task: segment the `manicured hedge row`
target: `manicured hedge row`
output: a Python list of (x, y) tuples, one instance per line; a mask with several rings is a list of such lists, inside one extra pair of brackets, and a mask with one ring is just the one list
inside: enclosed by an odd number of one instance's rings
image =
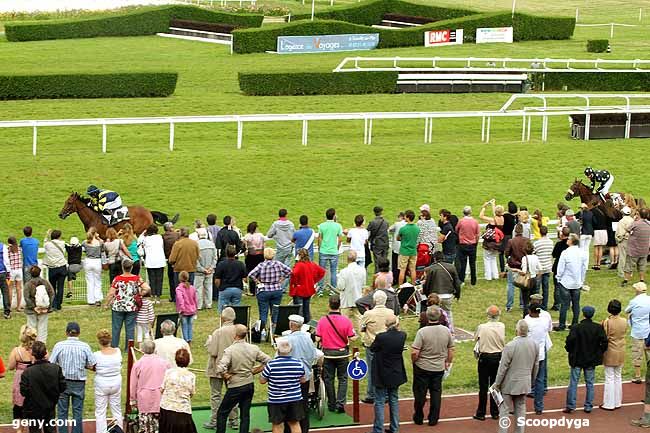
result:
[(149, 35), (168, 31), (171, 18), (216, 23), (230, 24), (239, 27), (260, 27), (263, 20), (263, 15), (249, 14), (238, 14), (214, 11), (187, 5), (168, 6), (143, 8), (132, 12), (92, 18), (18, 22), (5, 23), (5, 31), (8, 41), (24, 41), (77, 38), (86, 38), (106, 36), (126, 36)]
[(646, 92), (650, 91), (650, 72), (597, 72), (590, 73), (568, 72), (549, 72), (533, 74), (531, 78), (536, 88), (541, 89), (541, 83), (544, 82), (544, 91), (563, 90), (565, 85), (568, 91), (635, 91)]
[(437, 22), (409, 29), (379, 29), (368, 26), (339, 21), (300, 21), (272, 27), (257, 29), (243, 29), (234, 31), (234, 51), (238, 53), (246, 53), (272, 51), (276, 49), (278, 36), (340, 34), (355, 33), (380, 33), (379, 48), (415, 46), (424, 46), (424, 32), (431, 30), (444, 29), (464, 29), (464, 42), (473, 42), (475, 38), (475, 29), (481, 27), (493, 27), (514, 26), (514, 41), (554, 39), (568, 39), (572, 36), (575, 25), (575, 18), (537, 17), (516, 13), (513, 19), (508, 11), (503, 13), (481, 14)]
[(80, 74), (58, 75), (0, 75), (0, 100), (35, 99), (80, 98), (110, 98), (133, 97), (163, 97), (171, 95), (175, 90), (177, 79), (177, 73), (117, 73), (113, 74)]
[[(475, 14), (478, 12), (462, 9), (454, 9), (411, 3), (400, 0), (374, 0), (351, 6), (345, 6), (335, 7), (323, 12), (319, 12), (315, 14), (315, 18), (326, 20), (335, 20), (367, 25), (379, 24), (386, 13), (395, 13), (404, 15), (428, 17), (437, 20), (445, 20)], [(310, 14), (299, 14), (292, 17), (292, 20), (310, 19)]]
[(345, 94), (392, 93), (396, 93), (398, 73), (391, 71), (386, 72), (371, 72), (337, 73), (328, 72), (320, 73), (239, 73), (239, 79), (240, 89), (247, 95), (265, 96), (286, 95), (322, 95)]
[(403, 22), (423, 25), (426, 24), (437, 21), (436, 19), (424, 17), (407, 15), (394, 13), (387, 13), (381, 18), (384, 20)]
[(178, 28), (212, 32), (221, 33), (231, 33), (236, 27), (233, 25), (218, 23), (210, 23), (198, 21), (172, 19), (170, 22), (170, 27), (174, 27)]
[(587, 43), (587, 52), (599, 53), (606, 52), (609, 45), (609, 41), (605, 39), (606, 40), (588, 40)]

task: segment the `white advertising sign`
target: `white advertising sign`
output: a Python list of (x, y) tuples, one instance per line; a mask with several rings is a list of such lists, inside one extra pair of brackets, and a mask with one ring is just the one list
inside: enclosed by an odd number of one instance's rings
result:
[(513, 43), (513, 27), (502, 27), (500, 28), (476, 28), (476, 43)]

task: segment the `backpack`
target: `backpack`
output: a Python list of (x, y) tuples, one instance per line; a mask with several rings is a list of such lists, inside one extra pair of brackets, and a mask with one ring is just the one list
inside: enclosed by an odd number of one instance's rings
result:
[(45, 285), (40, 285), (36, 287), (35, 300), (35, 304), (37, 308), (48, 309), (50, 306), (50, 298)]

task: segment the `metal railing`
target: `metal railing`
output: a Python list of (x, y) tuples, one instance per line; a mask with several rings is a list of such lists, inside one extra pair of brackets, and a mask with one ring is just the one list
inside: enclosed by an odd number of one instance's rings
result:
[[(564, 59), (542, 58), (508, 58), (486, 57), (365, 57), (356, 56), (344, 58), (332, 72), (379, 71), (459, 71), (492, 71), (543, 72), (650, 72), (650, 60), (634, 59), (621, 59), (617, 60), (603, 59)], [(444, 67), (439, 64), (446, 63), (462, 63), (463, 67)], [(385, 67), (365, 66), (364, 63), (387, 63)], [(611, 66), (620, 65), (626, 65), (626, 68), (601, 68), (607, 65)], [(427, 66), (413, 66), (413, 62), (427, 63)], [(412, 65), (404, 65), (409, 62)]]

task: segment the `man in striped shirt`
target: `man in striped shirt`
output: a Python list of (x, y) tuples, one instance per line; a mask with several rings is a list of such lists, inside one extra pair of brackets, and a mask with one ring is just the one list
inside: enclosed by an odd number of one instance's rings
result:
[(541, 238), (534, 242), (534, 254), (538, 257), (540, 264), (542, 270), (538, 273), (540, 276), (537, 281), (537, 291), (540, 292), (540, 287), (543, 298), (541, 306), (543, 310), (547, 310), (548, 306), (549, 284), (551, 274), (553, 265), (553, 254), (554, 244), (552, 240), (548, 238), (548, 226), (541, 226), (540, 229)]
[[(69, 406), (71, 400), (73, 417), (75, 423), (71, 433), (83, 433), (83, 407), (85, 395), (86, 369), (94, 369), (96, 361), (90, 346), (86, 343), (79, 340), (80, 328), (77, 322), (68, 322), (66, 329), (67, 339), (56, 344), (53, 348), (49, 361), (60, 366), (65, 377), (66, 387), (64, 392), (60, 395), (57, 407), (57, 415), (63, 426), (68, 417)], [(67, 433), (67, 426), (58, 430)]]
[(276, 339), (278, 356), (266, 364), (260, 377), (260, 384), (268, 383), (268, 411), (273, 433), (281, 433), (284, 428), (284, 422), (288, 424), (291, 433), (300, 433), (300, 422), (306, 415), (302, 402), (301, 383), (306, 382), (305, 372), (302, 361), (290, 356), (292, 349), (291, 343), (285, 338)]

